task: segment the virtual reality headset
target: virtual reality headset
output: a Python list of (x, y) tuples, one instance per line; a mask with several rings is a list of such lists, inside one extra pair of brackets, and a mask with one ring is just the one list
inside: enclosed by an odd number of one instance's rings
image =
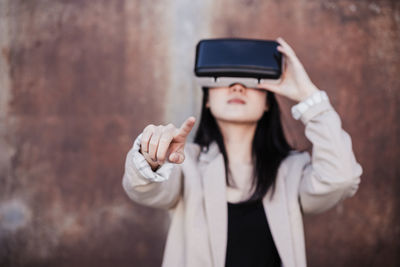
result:
[(278, 42), (269, 40), (243, 39), (239, 38), (222, 38), (218, 39), (208, 39), (200, 40), (196, 47), (196, 51), (195, 66), (194, 70), (197, 83), (203, 87), (228, 87), (235, 83), (239, 83), (250, 88), (255, 87), (264, 81), (279, 83), (282, 72), (283, 60), (282, 54), (277, 50)]

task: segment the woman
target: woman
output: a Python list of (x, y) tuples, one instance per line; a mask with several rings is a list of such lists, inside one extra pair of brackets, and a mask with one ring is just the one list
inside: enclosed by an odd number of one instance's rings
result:
[[(318, 89), (311, 81), (293, 50), (282, 38), (278, 38), (278, 49), (285, 57), (285, 66), (281, 81), (277, 84), (263, 83), (257, 88), (247, 88), (237, 83), (229, 87), (203, 88), (204, 94), (200, 123), (194, 143), (186, 143), (187, 137), (195, 123), (195, 117), (190, 117), (178, 128), (171, 124), (156, 126), (149, 124), (136, 139), (126, 159), (123, 187), (130, 198), (136, 202), (147, 206), (171, 210), (173, 214), (164, 252), (163, 266), (306, 266), (306, 258), (302, 214), (317, 213), (327, 210), (346, 198), (354, 195), (358, 188), (362, 171), (353, 154), (350, 137), (341, 127), (340, 118), (331, 105), (325, 92)], [(293, 116), (304, 123), (306, 136), (313, 144), (312, 158), (307, 152), (293, 151), (285, 140), (280, 122), (279, 109), (274, 94), (280, 94), (298, 102), (292, 109)]]

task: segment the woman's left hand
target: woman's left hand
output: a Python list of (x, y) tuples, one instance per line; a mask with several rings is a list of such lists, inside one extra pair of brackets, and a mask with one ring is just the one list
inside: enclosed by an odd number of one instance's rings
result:
[(276, 83), (266, 81), (259, 84), (257, 88), (262, 88), (287, 97), (295, 101), (301, 101), (305, 99), (319, 89), (313, 84), (305, 70), (302, 64), (291, 47), (280, 37), (276, 41), (280, 44), (276, 49), (281, 52), (285, 58), (284, 61), (283, 72), (281, 76), (281, 80), (278, 84)]

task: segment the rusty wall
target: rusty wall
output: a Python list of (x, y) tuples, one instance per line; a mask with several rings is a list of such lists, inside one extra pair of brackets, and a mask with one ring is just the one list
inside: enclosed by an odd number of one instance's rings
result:
[[(333, 105), (341, 116), (343, 125), (353, 138), (353, 149), (364, 170), (359, 191), (354, 197), (326, 213), (305, 217), (307, 257), (310, 266), (400, 266), (399, 169), (400, 103), (398, 74), (400, 70), (400, 4), (396, 1), (317, 0), (287, 1), (226, 0), (212, 1), (130, 1), (0, 0), (0, 266), (160, 266), (169, 218), (165, 212), (142, 207), (130, 201), (123, 192), (121, 185), (125, 156), (135, 138), (148, 123), (180, 123), (189, 115), (198, 115), (201, 96), (191, 77), (195, 43), (201, 38), (216, 37), (243, 37), (269, 39), (283, 36), (294, 48), (316, 86), (328, 92)], [(293, 145), (302, 149), (310, 146), (303, 134), (304, 127), (290, 117), (290, 101), (280, 98), (286, 134)]]

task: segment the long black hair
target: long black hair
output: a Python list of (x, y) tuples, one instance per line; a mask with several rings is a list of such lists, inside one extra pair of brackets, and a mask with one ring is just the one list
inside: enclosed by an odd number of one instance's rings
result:
[[(281, 162), (289, 153), (292, 149), (285, 137), (281, 123), (279, 106), (274, 93), (267, 91), (267, 95), (266, 100), (268, 108), (259, 120), (257, 125), (252, 143), (253, 178), (251, 188), (256, 187), (253, 193), (247, 201), (253, 201), (262, 199), (272, 185), (272, 197), (275, 190), (275, 183), (277, 172)], [(200, 122), (193, 142), (201, 146), (202, 151), (208, 151), (210, 144), (215, 140), (223, 156), (225, 165), (225, 172), (226, 184), (230, 185), (228, 177), (229, 171), (229, 162), (226, 151), (222, 134), (216, 121), (210, 110), (206, 105), (209, 95), (209, 87), (202, 87), (203, 93), (203, 98)]]

